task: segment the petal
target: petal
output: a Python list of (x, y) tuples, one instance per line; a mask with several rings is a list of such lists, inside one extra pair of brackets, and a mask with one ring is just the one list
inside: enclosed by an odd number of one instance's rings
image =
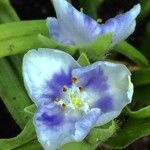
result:
[(37, 105), (41, 105), (48, 102), (48, 103), (52, 100), (59, 97), (60, 96), (62, 91), (61, 90), (62, 86), (66, 85), (69, 86), (71, 85), (71, 72), (73, 68), (75, 68), (79, 67), (79, 66), (75, 60), (68, 54), (63, 52), (51, 49), (40, 49), (36, 50), (32, 50), (27, 53), (24, 57), (23, 64), (23, 74), (25, 86), (30, 97)]
[(56, 11), (58, 22), (62, 30), (67, 36), (70, 39), (76, 44), (82, 43), (86, 43), (92, 40), (100, 33), (100, 28), (98, 23), (94, 20), (88, 16), (77, 10), (70, 4), (65, 0), (53, 0), (53, 3)]
[[(79, 115), (78, 117), (75, 115), (69, 114), (65, 115), (67, 111), (62, 110), (59, 106), (49, 107), (49, 105), (45, 105), (41, 107), (38, 107), (37, 111), (34, 117), (34, 124), (35, 126), (38, 139), (42, 146), (43, 146), (44, 150), (52, 150), (60, 148), (63, 145), (70, 142), (75, 141), (82, 141), (87, 135), (90, 131), (95, 125), (100, 115), (101, 110), (97, 108), (93, 109), (92, 109), (84, 116)], [(76, 116), (75, 118), (72, 116)]]
[[(101, 116), (99, 120), (98, 124), (104, 124), (115, 118), (120, 114), (122, 110), (127, 104), (131, 102), (133, 93), (133, 86), (131, 82), (130, 77), (131, 74), (129, 70), (124, 65), (107, 62), (98, 62), (83, 68), (78, 68), (73, 70), (72, 75), (77, 77), (78, 81), (77, 86), (82, 86), (87, 94), (89, 95), (89, 99), (88, 101), (91, 107), (94, 108), (100, 108), (101, 110)], [(110, 116), (108, 117), (104, 116), (106, 115)]]
[(80, 141), (84, 139), (90, 131), (95, 125), (100, 115), (101, 111), (101, 110), (97, 108), (93, 108), (95, 109), (92, 109), (84, 116), (78, 121), (76, 122), (75, 127), (75, 135), (73, 136), (76, 141)]
[(135, 20), (138, 15), (140, 12), (141, 8), (140, 4), (136, 4), (138, 5), (135, 5), (132, 9), (127, 12), (123, 14), (117, 15), (116, 17), (112, 18), (105, 22), (107, 23), (99, 25), (101, 26), (102, 34), (104, 34), (110, 32), (112, 33), (113, 37), (112, 46), (116, 44), (122, 40), (124, 40), (130, 36), (134, 31), (135, 30), (136, 22)]
[(50, 38), (51, 38), (56, 41), (61, 43), (68, 44), (73, 44), (73, 42), (67, 38), (67, 37), (64, 32), (60, 29), (60, 27), (56, 18), (50, 17), (48, 18), (46, 19), (48, 20), (46, 20), (50, 36)]
[(39, 107), (34, 117), (34, 122), (36, 129), (38, 139), (42, 146), (43, 146), (44, 150), (54, 150), (60, 148), (60, 146), (67, 143), (72, 141), (73, 140), (71, 134), (73, 133), (74, 127), (74, 122), (72, 121), (67, 121), (63, 112), (62, 109), (58, 108), (57, 106), (52, 108), (49, 108), (48, 104), (43, 107)]
[(59, 38), (60, 27), (59, 26), (57, 19), (53, 17), (48, 17), (50, 18), (46, 18), (48, 19), (46, 20), (49, 32), (51, 38), (55, 40)]

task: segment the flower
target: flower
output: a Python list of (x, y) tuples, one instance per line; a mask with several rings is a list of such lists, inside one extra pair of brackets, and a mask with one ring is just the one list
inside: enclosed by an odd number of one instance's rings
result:
[(124, 40), (130, 36), (134, 31), (135, 30), (136, 22), (135, 20), (139, 13), (141, 8), (140, 4), (135, 5), (132, 9), (127, 12), (123, 14), (120, 14), (115, 17), (110, 19), (103, 24), (99, 24), (94, 20), (88, 16), (77, 10), (69, 3), (65, 0), (52, 0), (56, 11), (57, 19), (50, 16), (47, 20), (47, 25), (49, 30), (50, 36), (53, 39), (60, 43), (73, 45), (91, 42), (93, 40), (98, 36), (111, 32), (112, 34), (112, 45), (110, 46), (113, 46), (122, 40)]
[(73, 141), (81, 141), (85, 138), (92, 128), (98, 126), (103, 125), (108, 122), (115, 118), (120, 114), (122, 110), (127, 104), (131, 102), (133, 93), (133, 86), (130, 79), (131, 74), (125, 65), (103, 61), (100, 61), (85, 67), (81, 67), (73, 58), (73, 57), (66, 53), (58, 50), (48, 49), (41, 49), (35, 50), (31, 50), (24, 56), (23, 63), (23, 74), (25, 86), (30, 97), (37, 106), (37, 110), (34, 116), (34, 122), (39, 142), (40, 142), (45, 150), (53, 150), (58, 148), (64, 144)]

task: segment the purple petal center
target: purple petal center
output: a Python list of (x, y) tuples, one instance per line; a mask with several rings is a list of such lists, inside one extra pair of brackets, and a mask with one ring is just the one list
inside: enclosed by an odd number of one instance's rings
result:
[(72, 75), (71, 74), (71, 70), (67, 73), (62, 70), (58, 75), (58, 73), (54, 75), (52, 79), (49, 81), (47, 81), (47, 86), (45, 90), (43, 95), (41, 95), (45, 98), (48, 98), (52, 100), (55, 100), (56, 98), (60, 98), (62, 94), (62, 89), (64, 85), (68, 87), (70, 87), (72, 85), (72, 81), (71, 79)]
[(48, 114), (44, 112), (39, 118), (36, 119), (39, 121), (41, 121), (45, 124), (49, 126), (56, 126), (61, 124), (63, 120), (63, 119), (62, 115), (56, 114), (58, 115), (54, 114), (56, 115), (48, 115)]

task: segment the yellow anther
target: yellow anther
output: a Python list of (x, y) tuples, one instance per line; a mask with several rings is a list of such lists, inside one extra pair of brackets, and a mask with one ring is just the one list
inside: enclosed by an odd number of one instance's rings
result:
[(67, 86), (63, 86), (63, 92), (66, 92), (68, 90)]
[(97, 20), (98, 23), (102, 23), (104, 21), (100, 18), (98, 19)]
[(72, 97), (71, 101), (74, 106), (79, 107), (81, 106), (81, 102), (79, 98), (77, 97)]
[(61, 107), (63, 110), (66, 109), (66, 104), (63, 103), (61, 106)]
[(77, 81), (77, 77), (72, 77), (72, 83), (76, 84), (78, 80)]

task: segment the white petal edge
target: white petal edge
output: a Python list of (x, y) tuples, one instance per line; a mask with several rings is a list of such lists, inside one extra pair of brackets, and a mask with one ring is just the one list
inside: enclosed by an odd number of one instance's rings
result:
[[(104, 113), (101, 115), (97, 121), (96, 126), (103, 125), (114, 119), (119, 116), (122, 110), (127, 104), (131, 103), (134, 90), (134, 87), (131, 81), (131, 74), (127, 67), (125, 65), (121, 64), (114, 63), (108, 62), (97, 62), (102, 66), (103, 66), (102, 68), (104, 72), (104, 74), (108, 75), (109, 73), (108, 81), (110, 89), (109, 90), (109, 94), (113, 97), (115, 101), (113, 102), (114, 106), (114, 110), (109, 111), (111, 112)], [(117, 69), (115, 73), (113, 68)], [(124, 82), (124, 83), (122, 82), (123, 80)], [(117, 81), (118, 80), (120, 81)], [(114, 88), (115, 87), (117, 88)], [(122, 90), (124, 91), (121, 91)]]

